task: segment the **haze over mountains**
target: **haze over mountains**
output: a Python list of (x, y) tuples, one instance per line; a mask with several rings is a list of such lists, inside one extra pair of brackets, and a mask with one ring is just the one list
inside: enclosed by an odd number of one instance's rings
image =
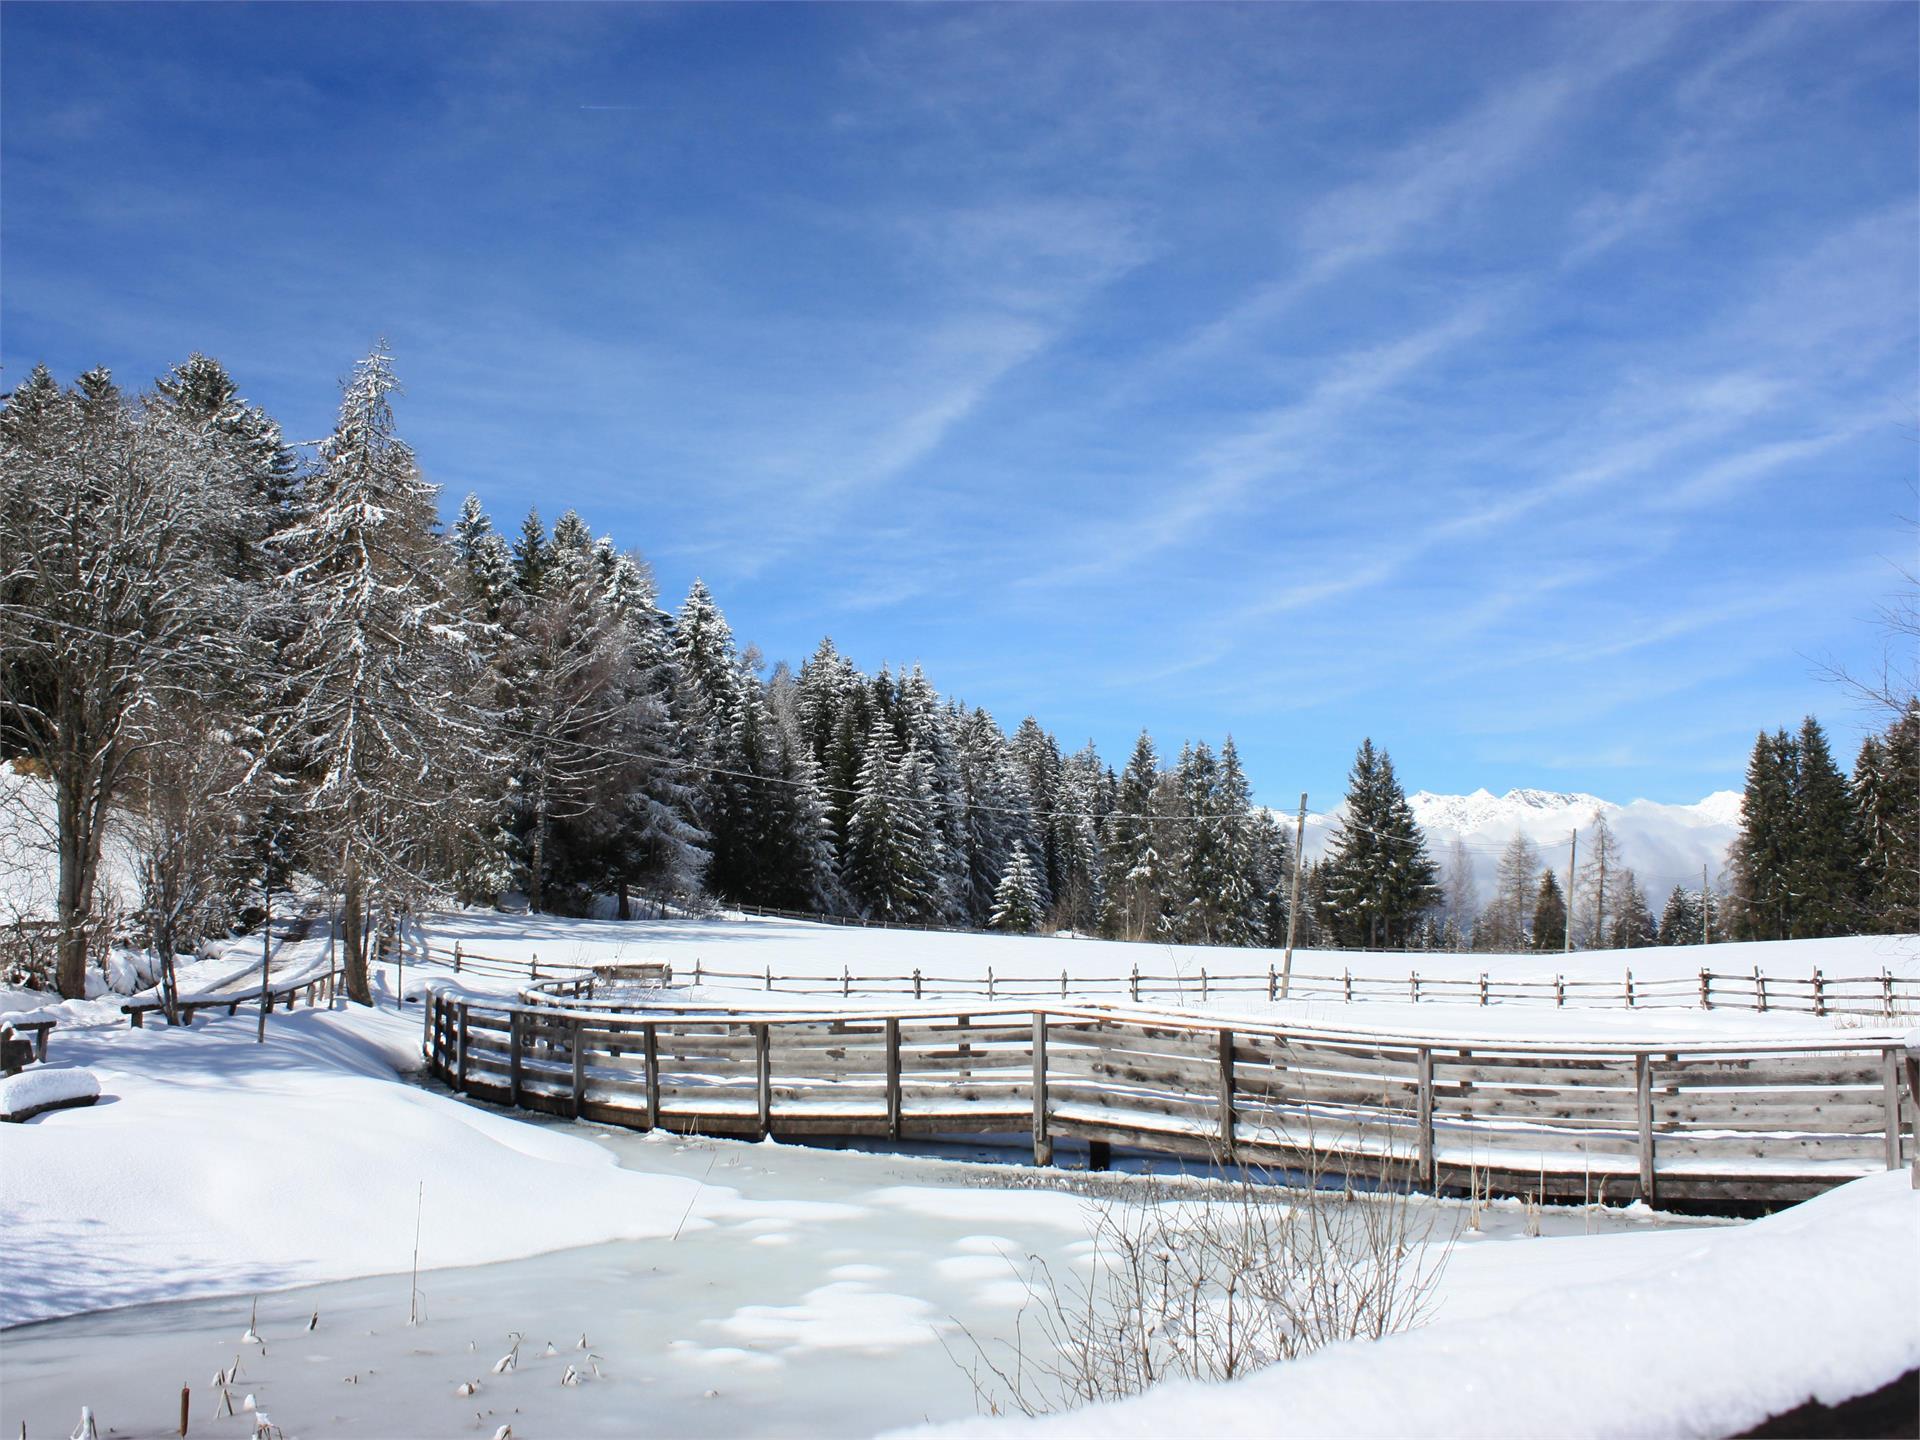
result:
[[(1466, 795), (1444, 795), (1421, 791), (1407, 797), (1434, 859), (1446, 867), (1455, 838), (1468, 847), (1481, 905), (1492, 896), (1498, 856), (1516, 833), (1525, 833), (1540, 849), (1543, 864), (1551, 864), (1565, 876), (1570, 832), (1589, 827), (1596, 811), (1602, 813), (1615, 834), (1627, 864), (1646, 891), (1655, 914), (1675, 883), (1698, 889), (1703, 864), (1716, 889), (1725, 882), (1728, 849), (1740, 830), (1742, 798), (1739, 791), (1718, 791), (1691, 805), (1673, 805), (1641, 800), (1619, 805), (1588, 794), (1516, 789), (1498, 797), (1483, 788)], [(1344, 803), (1330, 812), (1308, 815), (1304, 844), (1310, 860), (1323, 854), (1333, 826), (1346, 809)]]

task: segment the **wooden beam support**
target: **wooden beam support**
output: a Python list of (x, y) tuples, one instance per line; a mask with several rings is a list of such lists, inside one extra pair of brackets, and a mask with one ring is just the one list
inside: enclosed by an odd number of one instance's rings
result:
[(1650, 1055), (1641, 1052), (1635, 1056), (1636, 1101), (1638, 1124), (1638, 1152), (1641, 1198), (1650, 1205), (1655, 1201), (1655, 1167), (1652, 1089), (1652, 1064)]
[(902, 1114), (900, 1019), (890, 1016), (885, 1021), (886, 1077), (886, 1099), (888, 1134), (891, 1139), (900, 1139)]
[(647, 1129), (658, 1130), (660, 1122), (660, 1067), (659, 1062), (657, 1028), (653, 1023), (643, 1025), (643, 1042)]
[(1047, 1087), (1048, 1071), (1047, 1046), (1047, 1019), (1044, 1010), (1033, 1013), (1032, 1058), (1032, 1129), (1034, 1164), (1043, 1166), (1051, 1165), (1053, 1157), (1053, 1146), (1049, 1132)]
[(1431, 1047), (1422, 1046), (1417, 1049), (1417, 1113), (1419, 1154), (1418, 1158), (1420, 1182), (1429, 1194), (1437, 1190), (1435, 1158), (1433, 1063)]
[(1236, 1157), (1236, 1146), (1234, 1032), (1222, 1029), (1218, 1037), (1218, 1054), (1219, 1076), (1217, 1101), (1220, 1143), (1224, 1162), (1231, 1163)]
[(772, 1085), (770, 1025), (763, 1022), (753, 1025), (754, 1050), (756, 1073), (756, 1107), (758, 1130), (763, 1139), (769, 1135), (771, 1127)]

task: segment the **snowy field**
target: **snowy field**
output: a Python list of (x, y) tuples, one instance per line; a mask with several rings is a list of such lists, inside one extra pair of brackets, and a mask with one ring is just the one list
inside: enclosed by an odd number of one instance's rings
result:
[[(239, 1360), (235, 1405), (247, 1395), (290, 1434), (491, 1435), (505, 1422), (519, 1434), (849, 1434), (975, 1421), (972, 1388), (947, 1348), (1012, 1335), (1028, 1256), (1084, 1267), (1094, 1213), (1083, 1196), (1040, 1188), (1026, 1167), (633, 1134), (513, 1116), (417, 1084), (420, 1010), (394, 1004), (395, 972), (382, 969), (379, 1008), (304, 1009), (271, 1017), (266, 1045), (255, 1045), (252, 1013), (130, 1030), (112, 998), (52, 1004), (21, 991), (0, 996), (0, 1009), (42, 1008), (60, 1019), (49, 1059), (96, 1075), (102, 1102), (0, 1129), (1, 1433), (68, 1434), (85, 1404), (120, 1434), (173, 1432), (181, 1384), (191, 1384), (195, 1434), (250, 1434), (243, 1418), (208, 1419), (219, 1392), (208, 1379)], [(1900, 1174), (1868, 1179), (1766, 1221), (1734, 1226), (1624, 1211), (1549, 1210), (1535, 1239), (1515, 1206), (1498, 1207), (1451, 1253), (1434, 1322), (1418, 1334), (1334, 1350), (1231, 1387), (1141, 1399), (1099, 1418), (1102, 1434), (1270, 1431), (1282, 1415), (1293, 1433), (1716, 1434), (1817, 1395), (1832, 1400), (1876, 1386), (1920, 1359), (1920, 1294), (1913, 1266), (1884, 1263), (1920, 1242), (1920, 1201)], [(1131, 966), (1137, 947), (734, 921), (576, 922), (470, 912), (430, 921), (434, 942), (555, 965), (658, 958), (784, 970), (996, 967), (997, 974)], [(1604, 1025), (1833, 1029), (1833, 1017), (1680, 1012), (1621, 1014), (1421, 1004), (1419, 1024), (1446, 1010), (1471, 1027)], [(1911, 967), (1910, 942), (1856, 942), (1779, 957), (1783, 970), (1858, 961), (1860, 946)], [(250, 981), (257, 940), (188, 974), (187, 987)], [(1339, 1023), (1400, 1024), (1406, 1005), (1334, 1006)], [(275, 956), (281, 974), (322, 962), (319, 934)], [(1443, 1236), (1462, 1228), (1460, 1204), (1422, 1201)], [(407, 1325), (417, 1217), (422, 1324)], [(515, 1368), (494, 1375), (514, 1331), (524, 1337)], [(258, 1294), (257, 1340), (242, 1341)]]

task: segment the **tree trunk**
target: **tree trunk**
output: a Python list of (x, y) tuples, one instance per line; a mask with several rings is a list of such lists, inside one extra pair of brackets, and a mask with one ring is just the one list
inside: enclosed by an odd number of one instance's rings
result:
[(627, 879), (623, 877), (619, 880), (617, 890), (618, 900), (617, 919), (624, 921), (630, 920), (632, 916), (629, 886)]
[(56, 987), (62, 998), (85, 999), (87, 956), (87, 929), (91, 914), (100, 839), (93, 808), (83, 790), (89, 786), (73, 784), (71, 768), (65, 778), (56, 774), (59, 872), (57, 902)]
[(373, 1002), (369, 981), (366, 946), (365, 912), (362, 903), (363, 884), (357, 857), (350, 847), (345, 860), (343, 879), (343, 913), (344, 925), (342, 967), (345, 972), (348, 1001), (370, 1006)]

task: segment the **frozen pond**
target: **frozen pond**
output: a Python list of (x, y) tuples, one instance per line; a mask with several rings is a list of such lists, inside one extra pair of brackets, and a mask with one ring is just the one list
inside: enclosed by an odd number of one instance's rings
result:
[[(239, 1362), (231, 1397), (238, 1408), (248, 1396), (289, 1435), (490, 1436), (510, 1422), (515, 1436), (854, 1434), (974, 1413), (973, 1387), (953, 1357), (972, 1352), (961, 1324), (985, 1340), (1011, 1335), (1030, 1253), (1060, 1268), (1085, 1260), (1090, 1210), (1081, 1195), (1019, 1185), (1037, 1172), (917, 1157), (656, 1136), (565, 1126), (596, 1135), (630, 1168), (704, 1179), (726, 1191), (702, 1192), (677, 1239), (610, 1243), (482, 1267), (421, 1272), (421, 1324), (408, 1326), (409, 1280), (405, 1273), (261, 1294), (254, 1343), (248, 1332), (252, 1297), (151, 1304), (21, 1327), (0, 1334), (0, 1434), (66, 1437), (87, 1404), (105, 1436), (176, 1434), (181, 1386), (192, 1387), (190, 1435), (245, 1436), (254, 1428), (248, 1415), (216, 1416), (215, 1373)], [(1511, 1292), (1513, 1274), (1537, 1269), (1542, 1289), (1600, 1241), (1530, 1241), (1517, 1209), (1495, 1209), (1449, 1267), (1446, 1306), (1473, 1310)], [(1546, 1234), (1652, 1229), (1668, 1223), (1643, 1214), (1547, 1212)], [(522, 1337), (514, 1369), (493, 1374), (516, 1332)], [(1439, 1206), (1439, 1232), (1452, 1233), (1460, 1210)]]

